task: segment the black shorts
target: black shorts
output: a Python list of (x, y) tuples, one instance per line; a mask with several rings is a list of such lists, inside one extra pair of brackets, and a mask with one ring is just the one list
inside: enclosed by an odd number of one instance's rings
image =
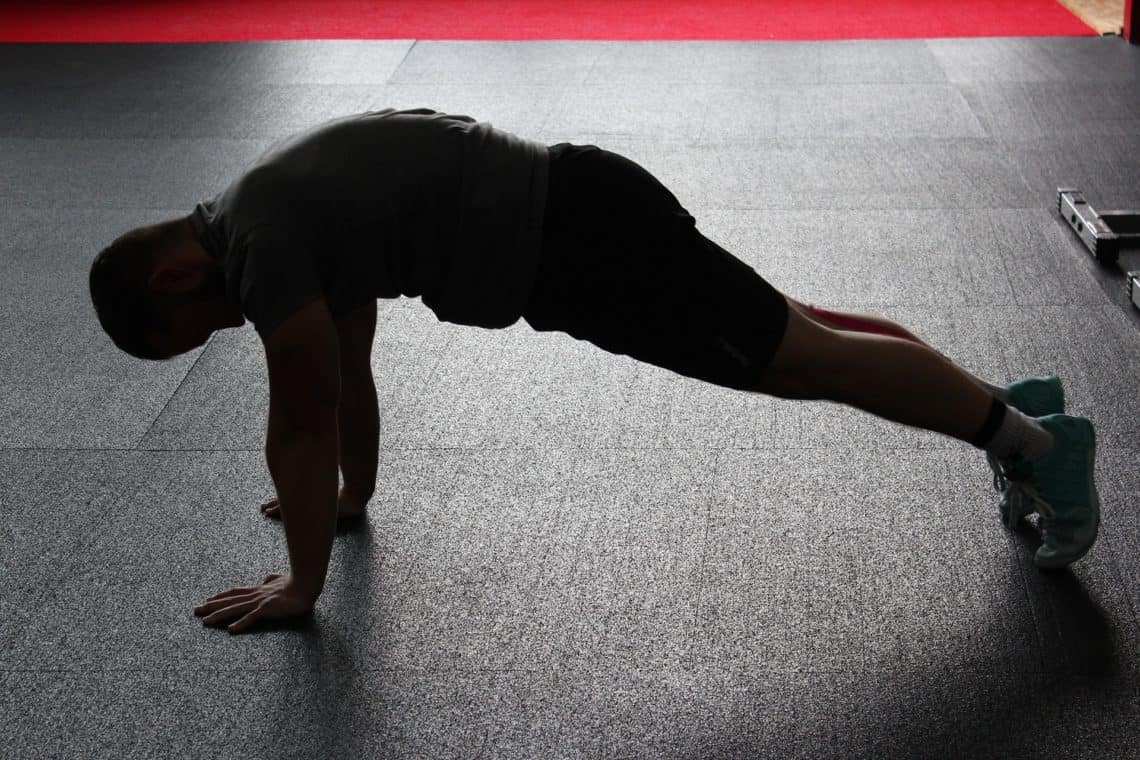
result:
[(534, 289), (522, 316), (537, 331), (561, 331), (602, 348), (688, 376), (736, 389), (754, 389), (783, 338), (788, 320), (787, 304), (782, 295), (747, 265), (699, 233), (694, 219), (667, 188), (636, 162), (597, 147), (562, 143), (550, 147), (549, 185), (539, 266)]

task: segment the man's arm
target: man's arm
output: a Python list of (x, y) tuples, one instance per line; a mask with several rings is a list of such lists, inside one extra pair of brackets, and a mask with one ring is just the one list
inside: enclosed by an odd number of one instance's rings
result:
[(266, 350), (270, 390), (269, 426), (266, 447), (267, 464), (277, 492), (287, 538), (293, 587), (315, 600), (323, 588), (336, 527), (338, 439), (337, 408), (340, 394), (339, 353), (335, 328), (324, 299), (316, 299), (285, 321), (267, 337)]
[(265, 454), (275, 484), (284, 521), (291, 566), (288, 577), (272, 572), (259, 586), (239, 587), (215, 595), (193, 610), (207, 625), (240, 618), (227, 627), (234, 634), (261, 620), (293, 617), (311, 612), (323, 588), (335, 532), (337, 513), (337, 409), (340, 388), (337, 334), (324, 299), (316, 299), (292, 314), (268, 335), (265, 342), (270, 388), (269, 427)]
[(377, 301), (372, 301), (335, 322), (339, 346), (341, 390), (338, 409), (339, 447), (340, 467), (344, 482), (344, 490), (350, 504), (359, 505), (361, 511), (374, 493), (378, 462), (379, 424), (378, 403), (371, 362), (377, 312)]

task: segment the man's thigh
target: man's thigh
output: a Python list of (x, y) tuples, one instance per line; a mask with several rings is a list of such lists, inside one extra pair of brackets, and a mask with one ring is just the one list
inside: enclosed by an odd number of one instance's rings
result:
[[(647, 235), (640, 243), (609, 251), (561, 251), (559, 255), (572, 259), (576, 265), (564, 276), (556, 262), (540, 275), (537, 291), (542, 314), (523, 314), (536, 329), (557, 330), (588, 341), (612, 353), (621, 354), (691, 377), (733, 388), (754, 390), (783, 339), (789, 308), (783, 296), (750, 267), (703, 236), (696, 228), (679, 226), (661, 235)], [(583, 257), (597, 261), (591, 276), (583, 276), (581, 266)]]

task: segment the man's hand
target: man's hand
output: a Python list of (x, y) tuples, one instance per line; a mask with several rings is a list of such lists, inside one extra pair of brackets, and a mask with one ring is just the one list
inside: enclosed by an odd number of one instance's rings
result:
[(290, 575), (271, 573), (260, 586), (235, 588), (211, 597), (203, 604), (193, 609), (196, 616), (206, 616), (202, 622), (207, 626), (245, 615), (227, 627), (230, 633), (239, 633), (258, 620), (280, 619), (301, 616), (312, 612), (315, 606), (316, 597), (295, 587)]
[[(342, 486), (338, 494), (337, 507), (337, 519), (355, 517), (364, 514), (368, 502), (371, 496), (358, 496), (350, 493)], [(260, 505), (261, 512), (269, 517), (280, 519), (281, 515), (279, 499), (275, 497)]]

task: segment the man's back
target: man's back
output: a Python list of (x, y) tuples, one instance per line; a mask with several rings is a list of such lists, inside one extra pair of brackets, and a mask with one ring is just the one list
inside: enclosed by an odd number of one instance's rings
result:
[(519, 318), (536, 270), (546, 188), (547, 154), (545, 146), (502, 132), (468, 117), (443, 114), (426, 109), (403, 111), (388, 110), (337, 117), (274, 145), (248, 171), (215, 199), (198, 205), (190, 218), (207, 249), (224, 262), (230, 295), (263, 336), (314, 295), (324, 295), (334, 316), (349, 312), (369, 299), (402, 295), (421, 298), (443, 320), (488, 327), (503, 327)]

